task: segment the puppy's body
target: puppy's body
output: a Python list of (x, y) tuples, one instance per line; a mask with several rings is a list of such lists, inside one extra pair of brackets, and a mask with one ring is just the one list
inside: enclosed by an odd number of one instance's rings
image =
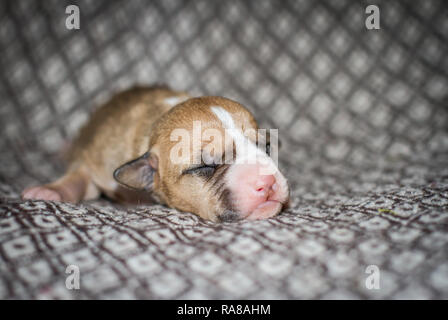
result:
[(115, 180), (112, 174), (118, 167), (131, 160), (136, 158), (146, 152), (148, 148), (150, 135), (153, 126), (159, 118), (175, 105), (189, 98), (186, 93), (173, 91), (168, 88), (160, 87), (152, 87), (148, 88), (135, 88), (122, 92), (115, 96), (107, 103), (94, 112), (86, 126), (82, 128), (78, 138), (74, 141), (73, 146), (69, 153), (69, 171), (77, 171), (81, 170), (87, 172), (95, 186), (99, 189), (85, 195), (83, 199), (97, 198), (99, 190), (103, 192), (110, 198), (125, 202), (133, 202), (136, 196), (140, 200), (145, 198), (145, 193), (136, 194), (121, 186)]
[[(74, 142), (68, 156), (69, 162), (67, 173), (60, 179), (47, 185), (26, 189), (23, 193), (23, 198), (77, 202), (98, 197), (100, 193), (105, 193), (110, 198), (124, 202), (146, 201), (150, 198), (179, 210), (193, 212), (206, 219), (217, 220), (233, 220), (249, 217), (264, 218), (277, 214), (288, 199), (289, 191), (285, 180), (277, 168), (274, 174), (264, 177), (258, 173), (260, 165), (232, 164), (192, 166), (193, 158), (201, 155), (205, 146), (201, 144), (199, 152), (191, 147), (192, 156), (175, 164), (170, 157), (177, 143), (172, 140), (172, 130), (180, 128), (194, 134), (194, 121), (202, 123), (202, 134), (208, 129), (215, 129), (224, 132), (229, 126), (239, 130), (257, 129), (257, 125), (252, 115), (242, 105), (224, 98), (214, 97), (191, 98), (188, 94), (163, 87), (150, 88), (134, 88), (118, 94), (92, 114), (91, 118)], [(234, 141), (217, 147), (215, 156), (223, 157), (230, 150), (237, 148), (237, 160), (239, 152), (238, 140), (246, 139), (238, 134), (233, 137)], [(257, 158), (270, 158), (255, 151)], [(215, 143), (216, 138), (205, 141)]]

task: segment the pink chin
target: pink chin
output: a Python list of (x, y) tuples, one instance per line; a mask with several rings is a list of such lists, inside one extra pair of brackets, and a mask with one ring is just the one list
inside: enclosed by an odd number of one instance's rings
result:
[(257, 220), (266, 219), (274, 216), (279, 213), (282, 207), (281, 203), (277, 201), (267, 201), (265, 202), (264, 202), (258, 206), (256, 208), (252, 213), (248, 215), (246, 219), (249, 220)]

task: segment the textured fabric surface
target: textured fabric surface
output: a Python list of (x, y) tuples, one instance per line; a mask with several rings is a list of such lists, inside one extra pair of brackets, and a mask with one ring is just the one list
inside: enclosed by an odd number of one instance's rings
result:
[[(448, 40), (448, 9), (444, 1), (179, 1), (4, 1), (0, 2), (0, 248), (0, 298), (275, 298), (448, 298)], [(125, 208), (103, 199), (76, 205), (38, 201), (21, 201), (19, 195), (23, 186), (51, 181), (64, 171), (59, 155), (94, 108), (114, 92), (136, 84), (149, 84), (159, 82), (196, 95), (222, 95), (246, 104), (264, 127), (278, 128), (281, 141), (280, 167), (289, 180), (292, 192), (292, 206), (281, 215), (268, 221), (216, 224), (161, 206)], [(377, 3), (381, 11), (381, 29), (369, 31), (364, 27), (366, 5)], [(65, 29), (65, 7), (77, 3), (81, 12), (81, 30)], [(68, 290), (65, 285), (67, 265), (80, 266), (81, 290)], [(366, 289), (367, 266), (376, 265), (380, 271), (380, 289)]]
[[(188, 299), (227, 298), (275, 299), (306, 298), (406, 298), (415, 299), (448, 298), (448, 168), (446, 160), (431, 166), (425, 160), (398, 164), (384, 168), (352, 172), (349, 168), (328, 167), (322, 172), (307, 171), (303, 176), (304, 181), (312, 185), (318, 178), (319, 186), (297, 188), (294, 192), (292, 208), (278, 217), (266, 221), (218, 224), (207, 222), (189, 213), (181, 213), (161, 206), (132, 208), (120, 208), (104, 201), (75, 205), (37, 201), (23, 202), (5, 188), (4, 195), (7, 199), (0, 205), (1, 278), (0, 285), (2, 297), (25, 298), (184, 298)], [(67, 290), (65, 285), (67, 265), (75, 265), (80, 267), (80, 290)], [(380, 290), (366, 290), (366, 267), (374, 264), (380, 269)]]

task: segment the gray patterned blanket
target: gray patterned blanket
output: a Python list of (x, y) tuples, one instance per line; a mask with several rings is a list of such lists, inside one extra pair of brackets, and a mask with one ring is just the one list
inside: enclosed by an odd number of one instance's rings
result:
[[(69, 1), (0, 1), (0, 299), (348, 299), (448, 299), (448, 37), (446, 1), (373, 1), (381, 11), (381, 30), (367, 30), (365, 24), (367, 2), (359, 1)], [(235, 99), (251, 109), (263, 127), (278, 128), (281, 142), (280, 167), (291, 183), (292, 197), (291, 207), (277, 217), (264, 221), (217, 224), (161, 206), (122, 207), (106, 199), (76, 204), (20, 200), (19, 193), (27, 185), (48, 182), (64, 170), (58, 154), (86, 120), (92, 109), (121, 88), (158, 82), (199, 95), (220, 95)], [(66, 29), (67, 5), (76, 4), (81, 12), (80, 30)]]
[[(2, 200), (0, 206), (0, 242), (1, 264), (0, 293), (2, 298), (53, 299), (136, 299), (291, 299), (304, 298), (343, 299), (375, 298), (414, 299), (448, 298), (448, 161), (422, 159), (411, 163), (398, 162), (394, 167), (354, 171), (350, 168), (330, 167), (301, 175), (304, 183), (294, 190), (292, 207), (278, 217), (264, 221), (217, 224), (203, 220), (192, 214), (180, 212), (161, 206), (127, 208), (117, 206), (105, 200), (76, 205), (38, 201), (23, 202), (17, 199), (17, 193), (2, 185)], [(66, 288), (67, 267), (72, 265), (79, 267), (81, 288), (70, 290)], [(369, 265), (379, 272), (378, 289), (369, 284)]]

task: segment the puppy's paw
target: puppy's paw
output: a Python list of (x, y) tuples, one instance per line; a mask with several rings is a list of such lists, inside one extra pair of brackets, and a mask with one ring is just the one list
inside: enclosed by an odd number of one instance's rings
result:
[(35, 186), (37, 187), (32, 187), (25, 189), (22, 193), (22, 198), (28, 200), (34, 199), (35, 200), (59, 201), (62, 201), (62, 196), (57, 190), (50, 188), (46, 186)]

